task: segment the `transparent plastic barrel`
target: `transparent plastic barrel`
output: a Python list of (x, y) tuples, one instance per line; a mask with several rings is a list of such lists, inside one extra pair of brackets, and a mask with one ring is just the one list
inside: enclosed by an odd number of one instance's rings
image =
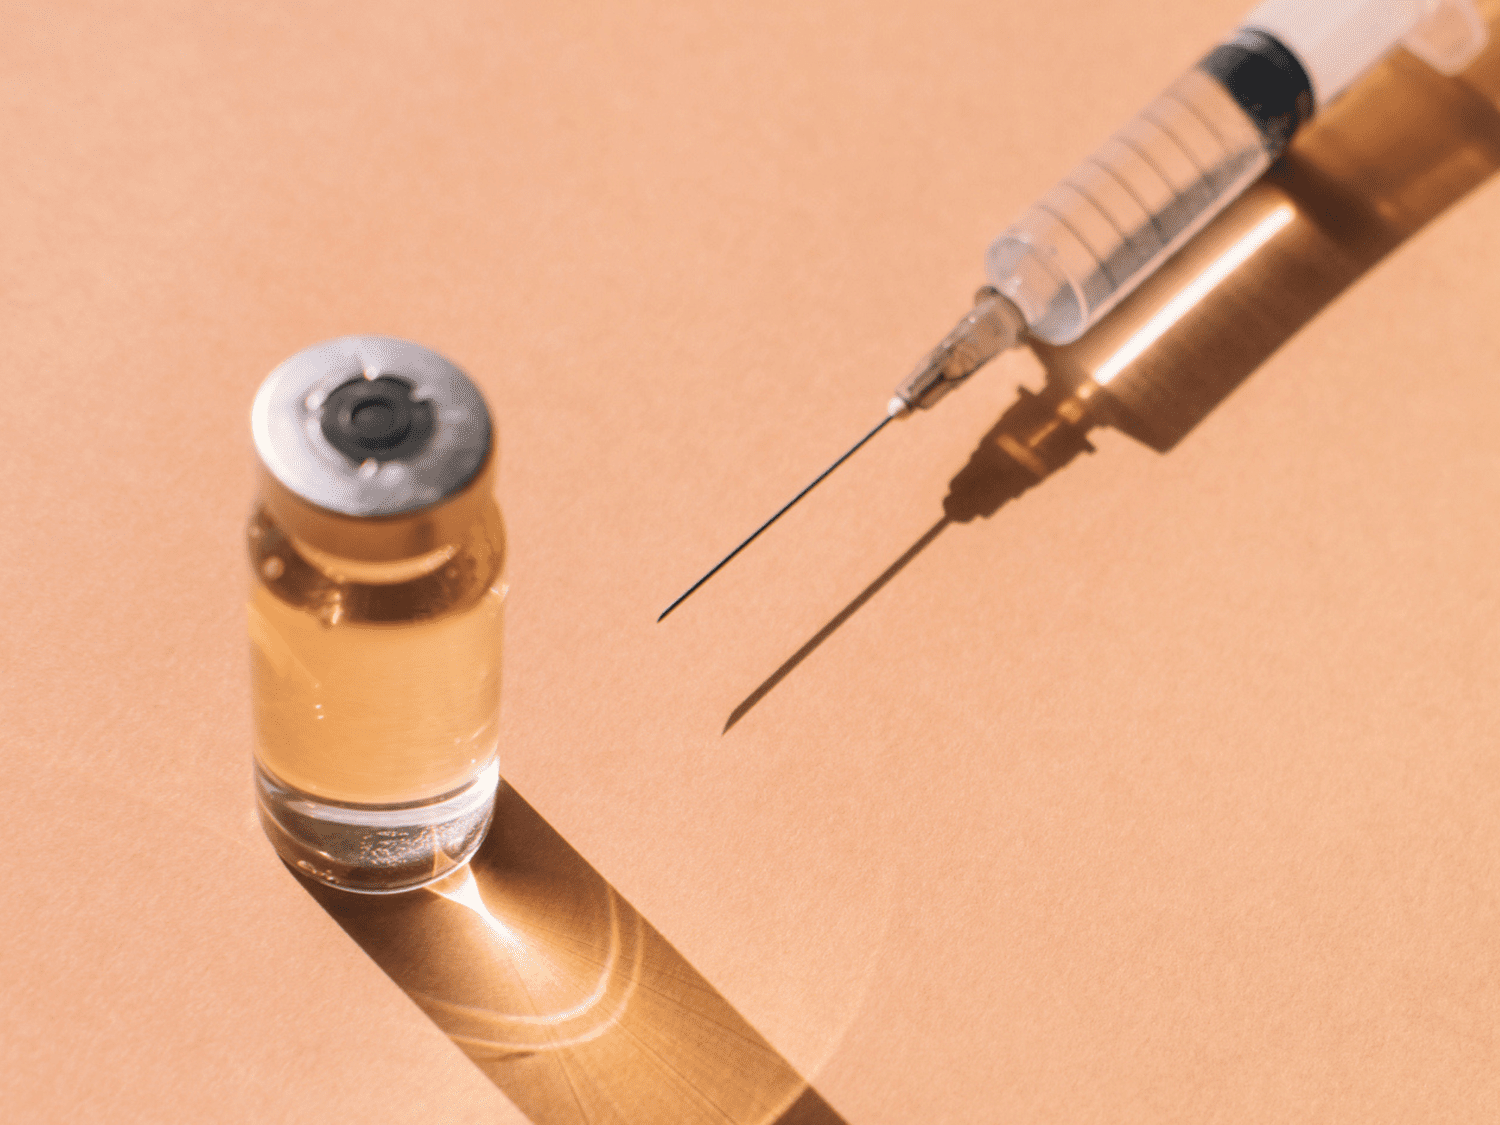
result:
[(1257, 127), (1216, 80), (1195, 68), (1183, 76), (993, 242), (986, 257), (989, 282), (1014, 302), (1025, 317), (1031, 334), (1049, 343), (1064, 344), (1075, 340), (1268, 167), (1272, 158)]

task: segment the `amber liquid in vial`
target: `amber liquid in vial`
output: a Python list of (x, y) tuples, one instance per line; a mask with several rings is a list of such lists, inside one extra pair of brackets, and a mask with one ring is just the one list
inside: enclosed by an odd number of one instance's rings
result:
[[(263, 801), (277, 810), (267, 830), (286, 827), (293, 838), (320, 837), (322, 846), (298, 848), (294, 864), (308, 874), (351, 890), (394, 889), (436, 878), (467, 855), (487, 824), (497, 756), (505, 540), (497, 506), (491, 500), (462, 540), (411, 559), (374, 563), (339, 557), (297, 540), (279, 527), (263, 505), (253, 514), (247, 533), (253, 579), (248, 608), (257, 762)], [(360, 830), (344, 830), (340, 823), (299, 816), (299, 797), (306, 795), (344, 813)], [(362, 868), (395, 887), (365, 886)], [(440, 810), (424, 827), (423, 808)], [(276, 840), (285, 857), (288, 840)]]

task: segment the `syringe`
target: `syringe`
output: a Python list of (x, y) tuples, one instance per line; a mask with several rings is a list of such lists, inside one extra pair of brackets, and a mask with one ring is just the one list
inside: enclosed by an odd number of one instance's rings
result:
[(1297, 129), (1397, 46), (1404, 46), (1441, 73), (1455, 74), (1471, 61), (1486, 44), (1487, 30), (1470, 0), (1265, 0), (1239, 27), (992, 242), (986, 256), (987, 285), (978, 291), (974, 306), (894, 391), (882, 420), (667, 607), (659, 622), (891, 421), (932, 406), (996, 355), (1031, 339), (1056, 346), (1076, 341), (1267, 170), (1288, 145)]

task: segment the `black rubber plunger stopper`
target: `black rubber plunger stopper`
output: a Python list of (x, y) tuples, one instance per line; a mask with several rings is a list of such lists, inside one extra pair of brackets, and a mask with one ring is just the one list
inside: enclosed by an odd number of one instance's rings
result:
[(322, 408), (321, 429), (328, 441), (343, 454), (358, 462), (374, 459), (379, 462), (411, 458), (426, 446), (434, 430), (432, 403), (412, 400), (413, 384), (402, 378), (382, 375), (374, 379), (356, 378), (340, 386), (329, 395)]

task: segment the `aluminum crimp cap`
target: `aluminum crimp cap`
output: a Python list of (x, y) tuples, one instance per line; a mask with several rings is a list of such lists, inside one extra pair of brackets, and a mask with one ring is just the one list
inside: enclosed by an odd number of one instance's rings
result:
[(392, 517), (430, 508), (463, 489), (484, 464), (492, 446), (490, 415), (478, 390), (460, 368), (428, 348), (400, 339), (364, 335), (341, 337), (306, 348), (276, 367), (258, 390), (252, 409), (252, 431), (257, 454), (268, 472), (289, 491), (316, 507), (351, 517)]

